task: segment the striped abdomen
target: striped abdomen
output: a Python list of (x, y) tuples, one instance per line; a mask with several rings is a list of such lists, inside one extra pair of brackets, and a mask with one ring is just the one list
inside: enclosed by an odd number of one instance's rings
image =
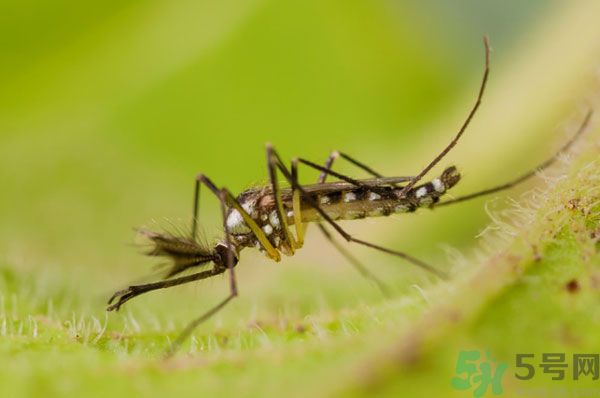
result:
[[(307, 194), (329, 216), (335, 220), (351, 220), (369, 217), (383, 216), (398, 213), (412, 212), (421, 207), (429, 206), (437, 202), (440, 196), (459, 181), (460, 176), (455, 167), (450, 167), (444, 171), (440, 177), (411, 189), (404, 195), (400, 195), (403, 188), (399, 186), (385, 185), (372, 185), (361, 187), (355, 187), (346, 183), (319, 184), (317, 190), (313, 185)], [(237, 197), (240, 204), (274, 244), (277, 248), (282, 237), (282, 231), (275, 207), (275, 200), (269, 186), (258, 189), (249, 189)], [(252, 236), (251, 230), (237, 210), (229, 208), (227, 216), (227, 224), (230, 233), (243, 239)], [(322, 220), (321, 214), (305, 199), (301, 199), (302, 221), (307, 223)], [(288, 225), (294, 224), (294, 217), (291, 191), (288, 189), (282, 192), (283, 205)], [(247, 241), (251, 243), (255, 241), (251, 239)]]
[[(395, 213), (402, 213), (415, 211), (418, 207), (426, 207), (436, 203), (445, 192), (459, 181), (460, 176), (455, 167), (450, 167), (444, 171), (440, 177), (421, 185), (412, 188), (406, 194), (401, 196), (402, 187), (387, 186), (379, 187), (361, 187), (323, 193), (315, 192), (311, 193), (311, 197), (328, 216), (335, 220), (351, 220), (369, 217), (386, 216)], [(307, 222), (319, 221), (323, 217), (304, 199), (302, 205), (302, 221)], [(292, 213), (288, 211), (289, 224), (293, 223)]]

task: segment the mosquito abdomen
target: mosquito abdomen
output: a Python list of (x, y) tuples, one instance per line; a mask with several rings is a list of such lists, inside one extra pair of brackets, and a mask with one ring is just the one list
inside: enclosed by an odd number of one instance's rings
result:
[[(312, 199), (317, 202), (323, 211), (334, 220), (354, 220), (368, 217), (387, 216), (391, 214), (411, 212), (420, 207), (427, 207), (435, 204), (444, 193), (459, 181), (460, 176), (455, 167), (450, 167), (444, 171), (440, 177), (411, 189), (406, 194), (401, 194), (403, 188), (390, 186), (374, 187), (360, 187), (344, 190), (329, 192), (321, 194), (317, 192), (312, 193)], [(317, 211), (305, 200), (302, 205), (302, 222), (311, 222), (323, 220), (321, 214)], [(288, 212), (289, 222), (293, 224), (292, 213)]]

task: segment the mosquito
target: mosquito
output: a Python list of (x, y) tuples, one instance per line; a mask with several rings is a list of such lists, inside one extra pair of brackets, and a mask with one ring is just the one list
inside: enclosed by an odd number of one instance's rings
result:
[[(448, 167), (440, 175), (425, 183), (420, 183), (424, 176), (445, 157), (458, 142), (479, 108), (487, 84), (490, 67), (490, 48), (488, 38), (484, 36), (485, 66), (476, 100), (467, 117), (452, 140), (422, 171), (413, 176), (385, 177), (365, 164), (342, 152), (333, 151), (322, 166), (302, 158), (293, 159), (289, 169), (271, 143), (266, 145), (266, 154), (269, 184), (248, 189), (236, 197), (225, 187), (220, 188), (209, 178), (203, 174), (196, 176), (193, 203), (193, 214), (190, 236), (185, 236), (144, 230), (140, 231), (153, 245), (149, 255), (169, 258), (172, 264), (162, 280), (152, 283), (132, 285), (115, 293), (108, 302), (107, 311), (118, 311), (123, 304), (135, 297), (154, 290), (167, 288), (213, 277), (228, 272), (230, 290), (228, 296), (201, 316), (189, 323), (172, 344), (168, 355), (173, 353), (197, 327), (224, 307), (239, 294), (234, 270), (240, 258), (240, 252), (246, 248), (255, 248), (263, 252), (272, 260), (279, 262), (282, 254), (290, 256), (303, 247), (306, 224), (316, 223), (321, 232), (361, 274), (375, 282), (384, 293), (388, 293), (386, 286), (335, 239), (329, 227), (345, 240), (396, 256), (443, 279), (448, 278), (448, 274), (405, 252), (384, 247), (352, 236), (339, 225), (338, 220), (354, 220), (415, 211), (420, 208), (433, 208), (462, 202), (511, 188), (529, 179), (555, 162), (561, 153), (566, 152), (587, 127), (593, 112), (588, 112), (577, 132), (556, 154), (521, 176), (503, 184), (452, 199), (440, 201), (441, 197), (459, 182), (461, 177), (456, 167)], [(200, 193), (203, 185), (219, 200), (224, 236), (211, 247), (198, 241), (197, 234)], [(372, 176), (367, 179), (355, 179), (334, 171), (332, 167), (336, 159), (343, 159)], [(298, 169), (300, 164), (321, 172), (315, 184), (303, 185), (298, 181)], [(282, 174), (289, 187), (281, 188), (278, 181), (278, 173)], [(179, 274), (191, 269), (199, 271), (185, 276)], [(335, 182), (326, 182), (328, 176), (338, 178)]]

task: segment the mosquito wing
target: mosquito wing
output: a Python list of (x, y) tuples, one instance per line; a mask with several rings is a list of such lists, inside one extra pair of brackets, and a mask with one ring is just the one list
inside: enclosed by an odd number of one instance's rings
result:
[[(325, 193), (346, 190), (356, 188), (354, 184), (344, 181), (336, 181), (332, 182), (303, 185), (302, 188), (308, 193), (316, 192)], [(402, 176), (398, 177), (385, 177), (356, 180), (360, 183), (369, 187), (382, 187), (389, 186), (410, 181), (414, 177), (406, 176)], [(282, 196), (287, 196), (291, 195), (291, 188), (286, 188), (282, 190)]]

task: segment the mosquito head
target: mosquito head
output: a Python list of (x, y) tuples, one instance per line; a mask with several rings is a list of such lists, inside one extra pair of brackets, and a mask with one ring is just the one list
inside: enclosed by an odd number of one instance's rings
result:
[(446, 190), (452, 188), (459, 181), (461, 177), (460, 174), (455, 166), (451, 166), (444, 170), (440, 178)]
[(228, 256), (231, 256), (232, 262), (233, 260), (232, 267), (238, 264), (239, 258), (237, 250), (233, 247), (229, 246), (224, 242), (218, 242), (215, 246), (214, 250), (218, 258), (214, 260), (216, 264), (222, 266), (227, 267), (228, 261)]

